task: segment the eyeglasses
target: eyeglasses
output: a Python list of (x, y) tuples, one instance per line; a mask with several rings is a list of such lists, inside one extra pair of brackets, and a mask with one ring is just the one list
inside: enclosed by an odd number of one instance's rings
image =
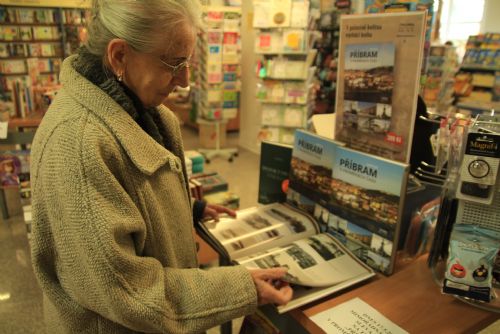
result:
[(172, 76), (174, 76), (174, 77), (178, 75), (180, 71), (182, 71), (184, 68), (189, 69), (191, 65), (190, 63), (190, 59), (188, 59), (176, 65), (172, 65), (167, 63), (161, 59), (159, 59), (161, 63), (165, 66), (172, 72)]

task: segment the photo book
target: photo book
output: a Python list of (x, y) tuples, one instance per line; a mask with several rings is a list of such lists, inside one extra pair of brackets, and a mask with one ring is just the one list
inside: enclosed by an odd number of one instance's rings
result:
[(404, 163), (409, 163), (420, 81), (426, 22), (426, 12), (408, 12), (361, 15), (345, 15), (341, 17), (340, 26), (339, 60), (337, 73), (336, 120), (335, 139), (354, 149)]
[(278, 202), (286, 202), (286, 194), (288, 189), (290, 165), (293, 146), (274, 142), (263, 141), (261, 144), (261, 150), (259, 170), (258, 202), (262, 204), (268, 204)]
[(315, 219), (303, 212), (286, 204), (274, 203), (263, 206), (251, 208), (239, 211), (236, 219), (226, 217), (222, 217), (219, 222), (209, 221), (200, 223), (198, 227), (198, 234), (220, 254), (233, 263), (239, 264), (251, 269), (281, 267), (287, 267), (288, 271), (284, 280), (290, 283), (294, 291), (293, 299), (286, 305), (278, 307), (278, 312), (283, 313), (368, 279), (375, 275), (374, 271), (351, 253), (344, 245), (329, 234), (321, 232), (320, 228)]
[(409, 166), (408, 165), (350, 149), (335, 141), (297, 129), (291, 162), (289, 188), (287, 196), (288, 203), (313, 216), (318, 222), (323, 230), (328, 232), (334, 236), (362, 261), (372, 268), (387, 275), (393, 272), (396, 256)]

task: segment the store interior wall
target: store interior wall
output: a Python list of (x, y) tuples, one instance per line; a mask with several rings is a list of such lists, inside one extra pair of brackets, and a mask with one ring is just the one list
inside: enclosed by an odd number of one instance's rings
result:
[(483, 19), (481, 23), (481, 28), (480, 33), (496, 32), (500, 32), (500, 18), (499, 20), (500, 12), (500, 1), (496, 0), (485, 0), (484, 6), (484, 10)]

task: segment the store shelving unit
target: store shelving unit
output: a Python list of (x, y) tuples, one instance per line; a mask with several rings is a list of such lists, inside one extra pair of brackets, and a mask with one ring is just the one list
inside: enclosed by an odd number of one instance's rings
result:
[(213, 132), (211, 136), (215, 139), (215, 147), (199, 149), (208, 161), (215, 157), (219, 156), (232, 161), (237, 154), (237, 148), (224, 148), (221, 139), (224, 135), (228, 124), (231, 120), (238, 119), (239, 111), (239, 99), (241, 86), (240, 79), (241, 48), (240, 41), (241, 8), (236, 6), (206, 6), (202, 9), (205, 26), (198, 40), (198, 54), (197, 58), (198, 62), (195, 99), (199, 128), (203, 127)]
[(312, 48), (318, 35), (314, 29), (316, 20), (319, 15), (319, 9), (312, 9), (309, 1), (276, 1), (266, 2), (254, 0), (254, 18), (253, 25), (256, 32), (256, 40), (254, 50), (258, 57), (256, 68), (256, 74), (259, 79), (257, 90), (257, 98), (260, 103), (261, 115), (261, 128), (259, 132), (259, 140), (265, 140), (289, 144), (293, 143), (295, 129), (306, 127), (308, 119), (312, 112), (314, 101), (312, 90), (315, 69), (313, 65), (317, 50)]
[(0, 63), (1, 85), (0, 90), (3, 100), (12, 102), (10, 114), (12, 118), (23, 118), (33, 113), (43, 113), (46, 106), (43, 102), (43, 95), (46, 90), (40, 87), (57, 89), (59, 81), (58, 75), (62, 59), (75, 52), (87, 34), (84, 26), (89, 14), (88, 10), (80, 9), (7, 6), (0, 6)]
[(500, 34), (496, 33), (488, 33), (480, 35), (470, 36), (467, 43), (466, 50), (463, 61), (455, 78), (455, 94), (457, 95), (459, 103), (469, 102), (482, 103), (500, 102)]
[(427, 60), (426, 73), (425, 78), (422, 79), (423, 87), (423, 97), (427, 107), (435, 110), (438, 114), (445, 115), (449, 107), (453, 101), (453, 89), (454, 77), (458, 66), (456, 48), (452, 46), (442, 45), (432, 45)]
[[(0, 5), (0, 98), (2, 102), (2, 112), (7, 114), (2, 116), (4, 120), (8, 120), (8, 137), (0, 140), (0, 145), (7, 145), (9, 149), (1, 152), (3, 160), (16, 160), (23, 156), (29, 155), (28, 148), (41, 121), (51, 98), (60, 86), (58, 74), (63, 59), (76, 51), (86, 36), (85, 24), (89, 14), (88, 10), (80, 8), (59, 8), (37, 7), (35, 2), (32, 7), (22, 2), (11, 1), (13, 5)], [(5, 200), (5, 190), (19, 190), (20, 196), (29, 237), (31, 216), (30, 211), (31, 195), (29, 183), (29, 163), (21, 163), (21, 171), (17, 170), (19, 185), (1, 183), (0, 189), (0, 211), (4, 219), (8, 218), (9, 214)], [(71, 6), (75, 3), (62, 1), (61, 5)], [(10, 150), (12, 146), (21, 147), (23, 151), (15, 150)]]

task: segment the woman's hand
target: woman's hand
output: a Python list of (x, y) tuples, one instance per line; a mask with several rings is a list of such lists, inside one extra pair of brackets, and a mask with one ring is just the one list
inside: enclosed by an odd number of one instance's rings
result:
[(203, 217), (204, 220), (210, 218), (214, 219), (217, 223), (219, 220), (219, 214), (225, 213), (229, 215), (231, 217), (236, 218), (236, 213), (235, 211), (220, 205), (208, 204), (208, 202), (204, 210)]
[(287, 270), (286, 268), (272, 268), (268, 269), (251, 269), (250, 273), (256, 287), (259, 305), (262, 305), (272, 303), (279, 305), (285, 305), (292, 299), (293, 291), (289, 284), (280, 280), (286, 274)]

